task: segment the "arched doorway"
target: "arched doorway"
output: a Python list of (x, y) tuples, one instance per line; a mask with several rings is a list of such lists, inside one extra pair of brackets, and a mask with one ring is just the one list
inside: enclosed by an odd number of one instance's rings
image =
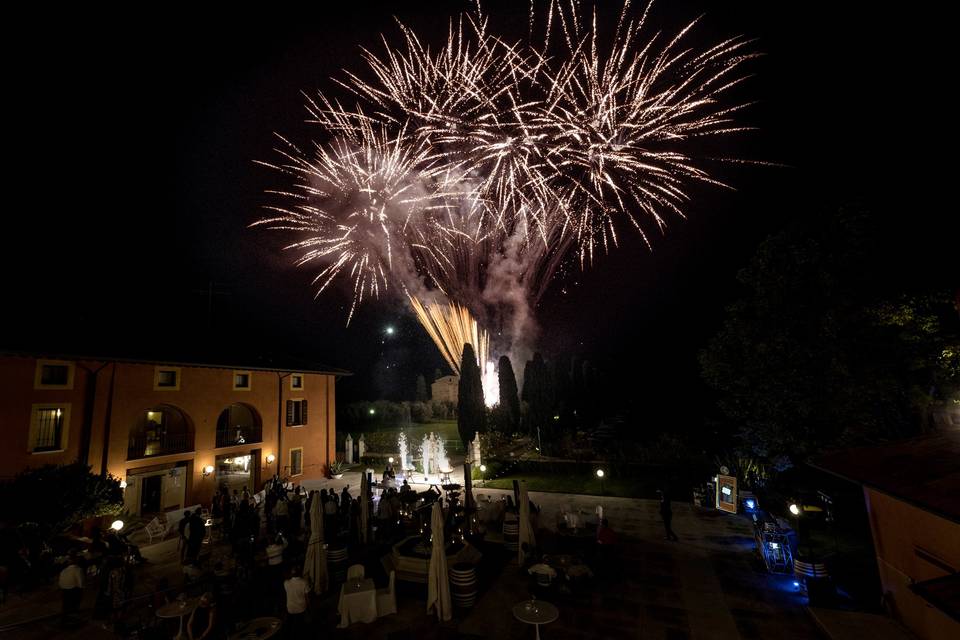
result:
[(140, 412), (134, 425), (129, 432), (128, 451), (128, 460), (186, 452), (194, 450), (194, 434), (189, 418), (182, 410), (171, 405), (159, 405)]
[(217, 421), (216, 448), (256, 443), (262, 441), (262, 424), (259, 414), (252, 406), (235, 402), (221, 412)]

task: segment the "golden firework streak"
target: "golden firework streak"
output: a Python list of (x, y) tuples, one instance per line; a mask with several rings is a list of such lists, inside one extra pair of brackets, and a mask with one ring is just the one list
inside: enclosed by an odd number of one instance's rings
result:
[(460, 361), (464, 345), (470, 343), (475, 349), (480, 369), (483, 373), (487, 368), (489, 348), (489, 338), (487, 332), (480, 327), (467, 308), (454, 302), (441, 303), (423, 302), (415, 296), (408, 294), (411, 305), (419, 321), (426, 330), (455, 374), (460, 375)]

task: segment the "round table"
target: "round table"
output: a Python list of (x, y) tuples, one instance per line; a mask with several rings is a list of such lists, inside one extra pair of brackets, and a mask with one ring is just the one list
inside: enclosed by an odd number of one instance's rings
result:
[(516, 618), (522, 622), (535, 625), (536, 635), (536, 639), (540, 640), (539, 629), (540, 624), (547, 624), (554, 621), (558, 618), (559, 614), (557, 607), (548, 602), (540, 600), (528, 600), (516, 604), (513, 608), (513, 613)]
[(179, 628), (177, 636), (175, 636), (175, 640), (181, 640), (184, 636), (183, 631), (184, 617), (191, 614), (194, 610), (199, 602), (199, 598), (191, 598), (184, 600), (176, 600), (165, 605), (157, 609), (155, 613), (157, 617), (164, 618), (179, 618)]
[(230, 640), (265, 640), (272, 637), (279, 632), (282, 627), (282, 622), (279, 618), (271, 617), (262, 617), (251, 620), (245, 624), (235, 633), (230, 636)]

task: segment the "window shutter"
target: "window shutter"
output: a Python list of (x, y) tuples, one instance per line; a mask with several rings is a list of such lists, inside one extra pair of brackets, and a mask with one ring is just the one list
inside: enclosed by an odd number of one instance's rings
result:
[(286, 400), (286, 425), (291, 427), (294, 423), (294, 404), (292, 400)]
[(307, 400), (302, 400), (302, 425), (306, 425), (308, 421), (307, 416)]

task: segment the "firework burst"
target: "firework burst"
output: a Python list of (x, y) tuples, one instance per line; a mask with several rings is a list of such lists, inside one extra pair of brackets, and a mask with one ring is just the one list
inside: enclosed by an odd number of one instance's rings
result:
[[(291, 233), (299, 264), (320, 263), (315, 281), (318, 295), (339, 276), (350, 279), (354, 296), (347, 321), (364, 297), (377, 297), (393, 286), (406, 294), (416, 314), (455, 371), (464, 340), (486, 349), (484, 325), (495, 329), (506, 342), (532, 340), (528, 319), (551, 279), (569, 257), (585, 268), (598, 252), (616, 247), (621, 226), (637, 230), (650, 245), (649, 229), (662, 230), (670, 217), (682, 217), (693, 184), (722, 185), (696, 156), (697, 140), (744, 131), (732, 118), (744, 104), (725, 104), (724, 97), (742, 80), (741, 65), (752, 57), (746, 40), (733, 37), (702, 51), (686, 42), (696, 20), (672, 36), (650, 31), (650, 4), (635, 17), (627, 1), (606, 44), (598, 33), (596, 10), (584, 15), (578, 3), (551, 1), (542, 16), (531, 11), (529, 39), (513, 43), (491, 32), (488, 17), (480, 11), (451, 20), (444, 46), (432, 49), (402, 23), (399, 47), (383, 38), (383, 54), (363, 50), (367, 73), (348, 72), (337, 82), (356, 102), (350, 108), (321, 94), (307, 103), (311, 118), (324, 131), (325, 139), (306, 153), (284, 140), (279, 152), (282, 162), (267, 164), (291, 176), (294, 187), (274, 194), (283, 202), (256, 224)], [(542, 40), (533, 34), (542, 22)]]

